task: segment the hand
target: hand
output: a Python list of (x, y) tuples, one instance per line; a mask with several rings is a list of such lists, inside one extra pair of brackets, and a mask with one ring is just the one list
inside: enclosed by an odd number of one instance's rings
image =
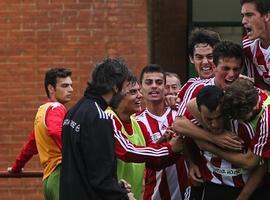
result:
[(165, 97), (165, 101), (166, 105), (170, 107), (175, 108), (177, 107), (177, 98), (178, 100), (177, 96), (171, 95), (166, 95)]
[(171, 146), (173, 152), (176, 153), (182, 153), (184, 148), (184, 140), (183, 136), (178, 135), (178, 136), (173, 137), (169, 142), (169, 143)]
[(133, 193), (130, 192), (126, 195), (128, 195), (129, 200), (136, 200)]
[(169, 127), (165, 132), (159, 139), (156, 143), (159, 144), (161, 143), (170, 141), (175, 134), (175, 132)]
[(7, 172), (12, 172), (12, 167), (8, 167), (7, 170)]
[(118, 181), (120, 186), (125, 189), (126, 189), (129, 194), (131, 191), (131, 186), (128, 182), (123, 179), (122, 179)]
[(198, 185), (195, 183), (203, 183), (203, 180), (199, 169), (197, 165), (193, 163), (194, 164), (190, 164), (189, 169), (189, 176), (194, 183), (194, 185)]
[(238, 136), (233, 133), (229, 131), (224, 131), (223, 133), (219, 134), (213, 134), (213, 143), (222, 148), (225, 149), (236, 151), (238, 151), (242, 150), (244, 141), (238, 137)]
[(15, 169), (12, 167), (8, 167), (7, 170), (7, 172), (12, 173), (19, 173), (23, 171), (23, 168), (19, 169)]

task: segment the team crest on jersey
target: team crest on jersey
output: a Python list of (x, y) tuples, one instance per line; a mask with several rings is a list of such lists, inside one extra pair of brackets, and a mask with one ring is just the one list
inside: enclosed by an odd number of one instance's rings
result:
[(268, 71), (266, 70), (264, 65), (257, 65), (259, 73), (262, 75), (262, 73), (266, 73)]
[(167, 129), (167, 127), (164, 123), (161, 128), (162, 131), (166, 131)]
[(160, 132), (155, 132), (157, 133), (153, 133), (151, 136), (152, 142), (156, 143), (160, 138), (161, 136)]

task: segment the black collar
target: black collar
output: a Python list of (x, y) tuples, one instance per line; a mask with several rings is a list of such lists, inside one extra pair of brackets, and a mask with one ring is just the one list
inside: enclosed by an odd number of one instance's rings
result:
[(88, 99), (90, 99), (98, 103), (98, 105), (102, 108), (100, 109), (105, 110), (108, 106), (107, 102), (102, 98), (102, 96), (92, 91), (88, 88), (85, 91), (84, 96)]

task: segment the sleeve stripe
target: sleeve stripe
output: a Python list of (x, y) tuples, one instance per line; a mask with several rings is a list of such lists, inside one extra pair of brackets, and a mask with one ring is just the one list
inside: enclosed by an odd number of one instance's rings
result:
[(169, 155), (169, 152), (167, 147), (163, 147), (159, 149), (155, 149), (150, 147), (137, 148), (135, 147), (129, 142), (124, 138), (123, 137), (120, 131), (116, 131), (119, 132), (114, 135), (114, 136), (119, 142), (126, 152), (135, 153), (133, 154), (142, 155), (146, 155), (156, 157), (166, 156)]
[(187, 89), (184, 96), (182, 101), (179, 106), (179, 109), (177, 115), (179, 116), (184, 114), (185, 112), (187, 103), (190, 101), (194, 92), (199, 85), (201, 85), (201, 82), (196, 82), (198, 83), (194, 82), (196, 83), (191, 84)]
[(198, 126), (202, 126), (201, 125), (198, 120), (197, 120), (194, 118), (193, 117), (190, 121), (194, 124)]
[(255, 134), (255, 133), (252, 127), (249, 123), (244, 123), (245, 127), (247, 128), (250, 139), (254, 138)]
[(96, 102), (95, 103), (95, 104), (99, 114), (99, 118), (102, 119), (109, 119), (109, 116), (100, 108)]
[(117, 128), (114, 120), (112, 120), (113, 124), (114, 132), (114, 136), (120, 144), (123, 149), (127, 152), (139, 155), (146, 155), (156, 157), (166, 156), (169, 155), (169, 151), (168, 147), (162, 147), (158, 149), (157, 149), (150, 147), (143, 147), (137, 148), (125, 138), (123, 136), (121, 132), (122, 131), (117, 130)]
[(255, 145), (254, 149), (255, 153), (256, 154), (260, 156), (262, 155), (263, 151), (263, 149), (265, 145), (267, 142), (269, 133), (268, 132), (269, 128), (268, 123), (268, 107), (267, 107), (264, 112), (260, 121), (260, 133), (259, 133), (260, 135), (258, 141), (259, 142)]
[(169, 155), (170, 152), (169, 151), (168, 147), (162, 147), (158, 149), (157, 149), (150, 147), (146, 147), (148, 146), (142, 147), (143, 146), (138, 147), (134, 146), (131, 142), (127, 141), (129, 140), (123, 136), (120, 130), (118, 130), (115, 121), (113, 117), (112, 122), (112, 123), (114, 131), (114, 138), (118, 141), (121, 146), (126, 152), (134, 154), (138, 156), (139, 155), (145, 156), (160, 157)]

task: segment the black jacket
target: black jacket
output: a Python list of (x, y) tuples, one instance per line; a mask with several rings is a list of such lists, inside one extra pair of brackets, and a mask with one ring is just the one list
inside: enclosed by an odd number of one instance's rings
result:
[(107, 106), (107, 105), (103, 98), (86, 90), (85, 95), (68, 111), (63, 124), (63, 133), (62, 137), (63, 141), (62, 160), (60, 180), (60, 200), (99, 200), (104, 199), (113, 200), (128, 199), (126, 191), (119, 186), (116, 175), (116, 158), (113, 134), (113, 128), (111, 119), (103, 111)]

